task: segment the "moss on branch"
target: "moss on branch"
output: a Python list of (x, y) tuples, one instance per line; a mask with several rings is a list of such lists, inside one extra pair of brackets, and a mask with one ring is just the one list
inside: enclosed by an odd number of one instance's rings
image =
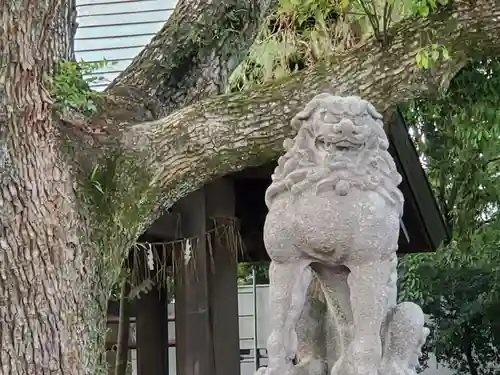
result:
[[(474, 8), (466, 3), (455, 3), (451, 10), (446, 9), (447, 17), (435, 17), (431, 19), (413, 18), (396, 24), (392, 30), (394, 38), (390, 47), (383, 51), (374, 39), (368, 40), (363, 46), (342, 55), (337, 55), (311, 69), (299, 72), (280, 80), (256, 87), (249, 91), (211, 98), (182, 109), (161, 120), (132, 127), (124, 135), (127, 144), (140, 150), (147, 148), (153, 156), (142, 162), (151, 166), (157, 186), (163, 193), (158, 198), (158, 207), (172, 204), (181, 197), (198, 188), (215, 177), (274, 160), (281, 151), (282, 140), (294, 134), (288, 122), (314, 95), (323, 92), (360, 95), (371, 101), (382, 111), (394, 105), (415, 97), (429, 95), (442, 88), (463, 64), (479, 48), (494, 53), (500, 49), (500, 25), (496, 20), (500, 15), (500, 4), (490, 0), (476, 1)], [(427, 32), (451, 50), (451, 58), (446, 61), (439, 61), (427, 70), (418, 68), (416, 56), (421, 47), (417, 41), (422, 32)], [(483, 34), (486, 27), (488, 35)]]
[(200, 0), (181, 1), (165, 25), (149, 44), (109, 87), (107, 92), (111, 95), (120, 95), (122, 87), (132, 87), (154, 102), (156, 118), (164, 116), (173, 111), (208, 96), (223, 93), (226, 88), (230, 74), (241, 62), (255, 39), (269, 0), (237, 0), (208, 2)]
[(100, 256), (102, 271), (99, 275), (106, 275), (106, 280), (101, 281), (106, 285), (113, 285), (117, 281), (121, 271), (122, 261), (138, 236), (143, 230), (144, 217), (149, 217), (156, 206), (158, 196), (161, 192), (156, 187), (151, 185), (152, 174), (149, 168), (137, 163), (142, 157), (134, 152), (121, 150), (111, 153), (96, 161), (92, 168), (81, 174), (78, 192), (83, 211), (91, 222), (93, 230), (90, 237), (96, 247), (102, 251)]

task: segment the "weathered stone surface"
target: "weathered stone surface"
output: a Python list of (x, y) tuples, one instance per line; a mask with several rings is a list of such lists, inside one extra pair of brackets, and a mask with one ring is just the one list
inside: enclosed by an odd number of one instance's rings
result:
[[(270, 275), (270, 309), (271, 333), (268, 342), (269, 367), (258, 371), (267, 375), (326, 375), (329, 371), (333, 375), (399, 375), (412, 373), (412, 362), (428, 334), (422, 310), (413, 303), (396, 304), (397, 258), (396, 254), (400, 220), (403, 212), (403, 196), (397, 187), (402, 180), (388, 151), (388, 141), (383, 129), (381, 116), (370, 103), (357, 97), (341, 97), (320, 93), (291, 122), (298, 131), (296, 138), (284, 142), (286, 153), (280, 158), (265, 199), (269, 209), (264, 229), (264, 241), (271, 260)], [(312, 306), (311, 295), (307, 293), (313, 277), (317, 278), (325, 297), (325, 308), (322, 312)], [(294, 365), (294, 357), (300, 362)]]

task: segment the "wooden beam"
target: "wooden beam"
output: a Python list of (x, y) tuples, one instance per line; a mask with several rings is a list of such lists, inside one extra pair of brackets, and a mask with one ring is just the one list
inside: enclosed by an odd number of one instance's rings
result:
[(413, 248), (412, 241), (419, 235), (423, 244), (413, 251), (435, 251), (441, 244), (449, 239), (449, 234), (441, 213), (414, 145), (410, 137), (407, 126), (401, 113), (398, 108), (393, 108), (386, 116), (388, 120), (388, 135), (391, 146), (390, 151), (396, 161), (399, 171), (403, 177), (403, 182), (401, 188), (405, 196), (405, 214), (403, 218), (410, 238), (409, 246)]
[[(118, 322), (117, 320), (119, 316), (120, 306), (120, 302), (115, 300), (109, 300), (108, 303), (107, 311), (107, 315), (113, 322), (116, 318), (116, 322)], [(132, 318), (136, 316), (136, 303), (137, 299), (132, 301), (128, 301), (128, 308), (131, 319)]]
[(114, 375), (126, 375), (129, 355), (129, 347), (128, 347), (130, 328), (130, 315), (127, 301), (130, 290), (130, 285), (128, 281), (124, 281), (121, 288), (120, 299), (120, 310), (118, 331), (117, 344), (117, 349), (115, 367)]
[(270, 179), (271, 175), (273, 174), (275, 169), (277, 165), (277, 161), (273, 161), (257, 167), (250, 167), (238, 172), (231, 174), (231, 178), (235, 180), (260, 179)]
[[(214, 349), (216, 375), (240, 375), (240, 354), (237, 274), (238, 250), (230, 248), (224, 238), (216, 238), (224, 235), (223, 231), (220, 229), (215, 232), (210, 245), (211, 255), (209, 282), (211, 319)], [(222, 223), (226, 220), (233, 220), (235, 215), (235, 197), (233, 181), (229, 178), (221, 178), (204, 187), (206, 191), (207, 217), (220, 218)], [(209, 224), (212, 228), (218, 223), (211, 220)]]
[[(114, 353), (116, 353), (116, 349), (117, 343), (114, 341), (106, 341), (105, 343), (105, 347), (106, 351), (114, 351)], [(128, 342), (128, 348), (131, 350), (135, 350), (137, 349), (137, 345), (136, 341), (130, 340)], [(175, 347), (176, 345), (176, 341), (174, 340), (168, 340), (168, 346), (171, 347)], [(111, 369), (113, 368), (111, 363)]]
[(153, 242), (165, 242), (174, 240), (180, 237), (180, 230), (181, 224), (180, 220), (180, 216), (181, 215), (169, 212), (164, 212), (157, 220), (153, 222), (143, 235), (139, 238), (144, 241)]
[(142, 295), (136, 304), (136, 333), (137, 361), (138, 375), (163, 375), (168, 374), (168, 339), (167, 306), (164, 292), (155, 287), (149, 293)]
[(209, 265), (210, 261), (205, 239), (205, 234), (207, 230), (206, 211), (206, 200), (205, 191), (201, 189), (190, 194), (176, 204), (173, 210), (181, 215), (181, 231), (184, 238), (196, 237), (202, 239), (198, 241), (191, 241), (191, 251), (177, 251), (174, 256), (175, 288), (176, 366), (178, 375), (215, 375), (215, 363), (213, 351), (213, 341), (210, 314), (209, 291)]

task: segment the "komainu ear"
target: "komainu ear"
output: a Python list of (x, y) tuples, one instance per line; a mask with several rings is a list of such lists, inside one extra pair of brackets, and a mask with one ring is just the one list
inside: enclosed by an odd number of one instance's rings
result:
[(306, 107), (295, 116), (291, 121), (291, 126), (296, 130), (300, 129), (303, 124), (303, 122), (308, 120), (312, 115), (320, 106), (320, 104), (325, 103), (325, 101), (330, 101), (335, 100), (340, 98), (328, 93), (322, 93), (315, 96), (311, 101), (307, 103)]

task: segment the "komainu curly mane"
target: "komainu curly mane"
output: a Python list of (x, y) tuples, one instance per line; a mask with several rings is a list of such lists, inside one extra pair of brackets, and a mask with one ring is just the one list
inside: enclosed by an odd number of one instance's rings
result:
[[(351, 188), (376, 191), (386, 198), (391, 204), (402, 207), (403, 199), (401, 192), (397, 188), (401, 181), (401, 176), (397, 171), (393, 160), (388, 151), (389, 142), (383, 128), (382, 117), (370, 103), (358, 97), (340, 97), (329, 94), (321, 94), (314, 98), (306, 107), (293, 118), (292, 125), (298, 132), (294, 139), (285, 139), (283, 146), (286, 152), (278, 161), (278, 165), (272, 177), (272, 184), (268, 189), (265, 197), (267, 206), (270, 207), (274, 199), (280, 195), (288, 192), (295, 195), (312, 188), (316, 189), (316, 193), (330, 190), (334, 190), (341, 195), (346, 195)], [(355, 126), (368, 126), (370, 132), (365, 143), (360, 149), (347, 155), (341, 151), (335, 152), (333, 157), (327, 160), (321, 160), (314, 147), (321, 126), (327, 116), (333, 117), (336, 122), (346, 119), (351, 120)]]
[[(405, 375), (414, 375), (411, 366), (413, 352), (418, 352), (425, 338), (424, 314), (417, 305), (410, 303), (396, 304), (397, 280), (397, 252), (404, 197), (397, 187), (402, 179), (388, 151), (389, 143), (383, 128), (382, 117), (370, 103), (358, 97), (341, 97), (320, 93), (291, 121), (297, 132), (297, 137), (284, 141), (285, 155), (280, 158), (265, 198), (269, 210), (263, 228), (264, 244), (271, 260), (269, 288), (271, 327), (268, 343), (268, 367), (259, 371), (258, 375)], [(325, 299), (326, 309), (316, 309), (308, 292), (315, 277)]]

